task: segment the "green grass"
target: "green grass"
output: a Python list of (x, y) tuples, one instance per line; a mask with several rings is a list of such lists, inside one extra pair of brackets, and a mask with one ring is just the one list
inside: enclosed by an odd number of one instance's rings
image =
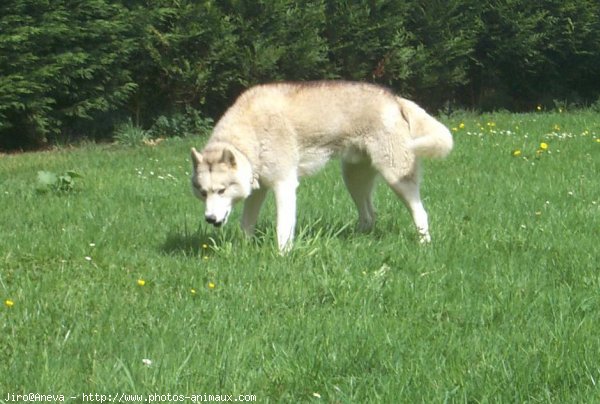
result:
[[(259, 402), (404, 402), (408, 403), (465, 402), (600, 402), (600, 263), (598, 246), (600, 221), (600, 118), (591, 112), (567, 113), (456, 115), (444, 120), (454, 129), (456, 148), (446, 160), (426, 161), (422, 193), (429, 214), (433, 245), (421, 247), (407, 211), (382, 183), (376, 190), (377, 226), (371, 234), (355, 233), (356, 214), (335, 163), (318, 175), (304, 180), (299, 189), (298, 239), (291, 255), (279, 257), (275, 244), (272, 196), (261, 215), (257, 240), (245, 240), (238, 226), (239, 208), (225, 228), (217, 232), (202, 223), (202, 205), (192, 196), (188, 180), (190, 146), (203, 143), (199, 139), (168, 140), (155, 147), (86, 146), (73, 150), (0, 156), (0, 403), (11, 393), (64, 394), (70, 402), (82, 402), (81, 393), (116, 394), (253, 394)], [(37, 191), (37, 171), (61, 173), (73, 170), (81, 175), (68, 190)], [(549, 144), (547, 150), (536, 154), (541, 142)]]

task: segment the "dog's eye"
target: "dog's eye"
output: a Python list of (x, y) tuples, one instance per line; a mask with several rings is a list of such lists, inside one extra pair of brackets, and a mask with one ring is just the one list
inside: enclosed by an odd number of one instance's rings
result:
[(223, 195), (225, 193), (226, 189), (224, 188), (220, 189), (216, 192), (220, 195)]
[(194, 184), (194, 189), (195, 187), (201, 197), (206, 198), (207, 193), (208, 194), (204, 188), (203, 188), (198, 184)]

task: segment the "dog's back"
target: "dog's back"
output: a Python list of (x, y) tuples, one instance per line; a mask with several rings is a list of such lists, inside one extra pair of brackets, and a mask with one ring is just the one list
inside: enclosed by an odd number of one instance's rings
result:
[(399, 110), (394, 94), (385, 88), (365, 83), (340, 82), (336, 81), (330, 82), (292, 83), (278, 83), (258, 86), (249, 90), (240, 97), (240, 103), (244, 105), (243, 109), (262, 115), (267, 115), (274, 119), (274, 115), (280, 114), (286, 118), (299, 137), (306, 138), (318, 137), (325, 141), (322, 137), (330, 135), (337, 137), (344, 136), (361, 135), (382, 125), (382, 116), (386, 115), (386, 110)]

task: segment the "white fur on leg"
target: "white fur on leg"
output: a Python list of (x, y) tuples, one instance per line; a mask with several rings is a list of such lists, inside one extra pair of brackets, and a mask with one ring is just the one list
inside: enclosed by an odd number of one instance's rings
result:
[(278, 246), (281, 253), (286, 253), (291, 249), (293, 240), (296, 220), (296, 189), (298, 185), (298, 181), (295, 175), (294, 175), (285, 180), (279, 182), (274, 186), (277, 214), (277, 232)]
[(422, 244), (426, 244), (431, 242), (431, 237), (429, 233), (428, 226), (428, 217), (426, 212), (421, 201), (420, 200), (409, 206), (412, 213), (413, 219), (414, 222), (420, 237), (419, 241)]
[(241, 222), (241, 226), (243, 230), (247, 236), (251, 236), (254, 234), (254, 230), (261, 207), (265, 199), (267, 191), (266, 188), (260, 188), (253, 191), (251, 195), (245, 200), (243, 212)]
[(415, 181), (408, 180), (404, 181), (401, 180), (391, 185), (393, 189), (403, 200), (409, 209), (411, 213), (415, 226), (419, 234), (421, 244), (431, 243), (431, 237), (429, 233), (428, 216), (421, 201), (419, 189), (419, 184)]

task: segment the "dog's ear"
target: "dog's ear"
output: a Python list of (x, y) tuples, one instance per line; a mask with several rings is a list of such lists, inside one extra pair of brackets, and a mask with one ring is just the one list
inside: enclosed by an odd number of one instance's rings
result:
[(193, 163), (193, 167), (196, 168), (202, 161), (202, 154), (197, 151), (193, 146), (191, 149), (191, 158)]
[(223, 151), (220, 162), (224, 163), (233, 168), (237, 167), (236, 166), (236, 161), (234, 153), (229, 149), (225, 148)]

